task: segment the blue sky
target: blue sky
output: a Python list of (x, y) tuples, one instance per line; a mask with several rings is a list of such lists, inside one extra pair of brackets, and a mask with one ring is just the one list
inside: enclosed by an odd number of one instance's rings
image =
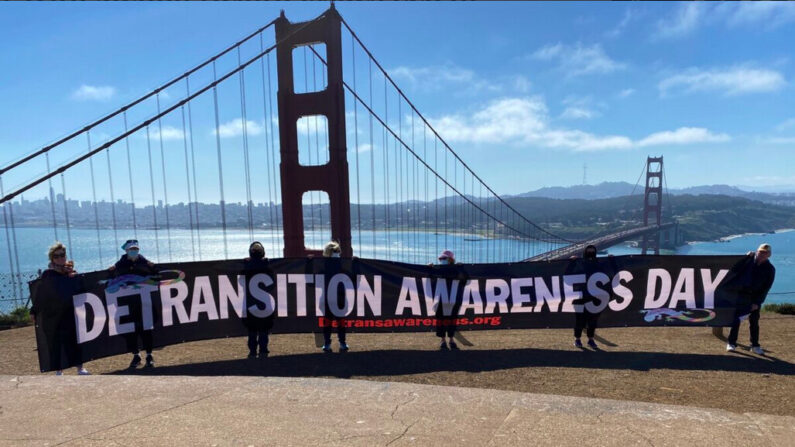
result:
[[(583, 165), (587, 165), (587, 183), (637, 180), (647, 155), (665, 155), (667, 184), (675, 188), (706, 184), (742, 185), (761, 190), (795, 190), (795, 76), (795, 3), (468, 3), (339, 3), (338, 10), (426, 117), (468, 164), (500, 194), (515, 194), (547, 186), (563, 186), (583, 183)], [(4, 165), (146, 93), (275, 18), (283, 8), (291, 21), (308, 20), (325, 10), (329, 3), (175, 3), (0, 3), (0, 160)], [(214, 134), (201, 126), (210, 125), (211, 102), (196, 102), (194, 135), (208, 142), (206, 157), (200, 157), (200, 201), (214, 198)], [(232, 97), (237, 81), (220, 91), (223, 125), (240, 127), (240, 111)], [(166, 150), (179, 153), (182, 146), (180, 117), (174, 113), (163, 129)], [(134, 157), (134, 181), (150, 183), (143, 171), (146, 140), (142, 135), (130, 139)], [(71, 173), (72, 196), (91, 197), (85, 174)], [(6, 188), (38, 175), (44, 168), (40, 162), (14, 179), (4, 179)], [(86, 149), (85, 139), (52, 158), (53, 166)], [(263, 139), (264, 111), (260, 119), (250, 117), (249, 135)], [(94, 142), (116, 134), (120, 122), (96, 131)], [(119, 151), (110, 154), (112, 167), (127, 169)], [(162, 99), (164, 106), (182, 93), (170, 90)], [(228, 193), (239, 198), (243, 188), (231, 182)], [(180, 191), (170, 186), (171, 201), (180, 200)], [(107, 169), (105, 158), (99, 158), (94, 169)], [(212, 73), (191, 81), (198, 88)], [(219, 62), (219, 73), (236, 61)], [(130, 117), (130, 124), (144, 118), (147, 112)], [(108, 188), (99, 186), (99, 197), (105, 197)]]

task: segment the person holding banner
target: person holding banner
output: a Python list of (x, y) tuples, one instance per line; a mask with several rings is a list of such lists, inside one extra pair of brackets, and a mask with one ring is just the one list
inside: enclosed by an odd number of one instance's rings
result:
[[(40, 282), (36, 295), (40, 297), (46, 297), (46, 303), (42, 303), (39, 299), (35, 300), (30, 310), (30, 315), (37, 329), (41, 329), (47, 341), (46, 345), (51, 365), (64, 365), (77, 364), (78, 375), (89, 375), (82, 362), (82, 354), (78, 346), (75, 342), (77, 338), (76, 331), (71, 303), (72, 291), (76, 293), (79, 288), (79, 281), (72, 279), (77, 276), (73, 261), (66, 259), (66, 248), (61, 242), (57, 242), (48, 249), (49, 266), (40, 276)], [(57, 369), (56, 376), (63, 376), (63, 369)]]
[[(259, 317), (249, 311), (244, 319), (244, 323), (248, 330), (248, 339), (247, 343), (249, 350), (248, 358), (266, 359), (269, 353), (268, 347), (269, 337), (269, 333), (273, 326), (274, 317), (272, 313), (266, 317)], [(249, 257), (244, 259), (244, 269), (247, 284), (253, 274), (262, 273), (267, 269), (268, 264), (268, 260), (265, 256), (265, 250), (263, 246), (260, 242), (256, 241), (249, 246)], [(251, 294), (250, 289), (247, 289), (246, 296), (246, 308), (249, 309), (258, 302)], [(270, 272), (269, 276), (274, 276)], [(256, 352), (259, 347), (259, 353)]]
[[(436, 313), (437, 320), (436, 335), (442, 339), (439, 346), (440, 350), (444, 351), (448, 351), (448, 345), (445, 340), (445, 335), (447, 335), (449, 342), (449, 350), (458, 350), (459, 348), (454, 339), (455, 333), (457, 328), (455, 324), (460, 303), (453, 297), (457, 304), (453, 306), (452, 316), (446, 318), (444, 314), (444, 307), (441, 302), (437, 304)], [(450, 250), (445, 250), (438, 256), (438, 266), (450, 266), (456, 264), (454, 253)]]
[[(146, 277), (158, 274), (153, 263), (140, 254), (140, 248), (137, 240), (132, 239), (127, 241), (120, 247), (126, 252), (109, 270), (114, 278), (126, 275), (141, 277)], [(136, 368), (141, 362), (139, 351), (138, 339), (141, 339), (146, 355), (146, 362), (145, 367), (150, 368), (155, 366), (152, 354), (153, 346), (152, 330), (143, 328), (141, 324), (135, 323), (135, 331), (126, 335), (127, 348), (133, 355), (129, 368)], [(143, 321), (141, 301), (132, 300), (129, 305), (129, 314), (132, 321), (139, 322)]]
[(750, 251), (746, 258), (736, 268), (740, 285), (740, 298), (728, 338), (727, 351), (733, 353), (736, 349), (740, 322), (747, 317), (750, 325), (750, 339), (752, 352), (762, 356), (764, 352), (759, 343), (759, 323), (761, 307), (775, 279), (775, 268), (769, 260), (772, 254), (771, 245), (764, 243), (758, 247), (756, 253)]
[[(340, 352), (346, 352), (350, 349), (346, 341), (346, 328), (344, 323), (344, 319), (336, 318), (334, 319), (338, 324), (337, 332)], [(338, 243), (334, 241), (330, 241), (324, 248), (323, 253), (323, 257), (330, 258), (341, 258), (341, 249)], [(332, 352), (331, 343), (331, 337), (332, 329), (331, 324), (326, 324), (323, 329), (324, 343), (322, 348), (323, 352)], [(328, 304), (326, 302), (326, 315), (329, 316), (331, 315)], [(326, 273), (327, 277), (331, 276), (328, 271)]]
[[(583, 329), (585, 329), (588, 338), (587, 345), (593, 349), (599, 349), (594, 339), (599, 313), (591, 313), (586, 309), (583, 302), (583, 307), (582, 312), (575, 313), (575, 318), (574, 335), (575, 339), (574, 344), (578, 349), (583, 347), (581, 340)], [(597, 257), (597, 248), (593, 245), (587, 245), (583, 252), (583, 268), (586, 274), (589, 276), (598, 270)], [(586, 299), (589, 297), (587, 290), (582, 293)]]

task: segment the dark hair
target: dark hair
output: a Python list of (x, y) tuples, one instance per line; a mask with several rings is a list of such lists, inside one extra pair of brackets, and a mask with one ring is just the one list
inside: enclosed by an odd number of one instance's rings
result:
[(251, 258), (262, 259), (265, 257), (265, 251), (263, 245), (259, 241), (255, 241), (250, 244), (249, 250), (249, 254)]
[(595, 246), (593, 245), (589, 245), (585, 247), (583, 254), (583, 258), (586, 259), (595, 259), (597, 256), (597, 250)]

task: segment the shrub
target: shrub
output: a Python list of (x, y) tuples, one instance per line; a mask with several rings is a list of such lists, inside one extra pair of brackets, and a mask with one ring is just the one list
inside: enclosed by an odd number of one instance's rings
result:
[(29, 310), (26, 306), (21, 306), (14, 309), (10, 312), (6, 314), (0, 314), (0, 328), (5, 327), (15, 327), (24, 326), (30, 324), (30, 315)]
[(763, 310), (767, 312), (773, 312), (781, 314), (795, 315), (795, 304), (791, 303), (784, 303), (780, 304), (768, 304), (764, 305)]

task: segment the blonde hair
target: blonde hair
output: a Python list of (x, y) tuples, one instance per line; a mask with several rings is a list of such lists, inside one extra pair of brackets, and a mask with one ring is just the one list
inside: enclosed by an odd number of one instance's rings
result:
[(338, 243), (334, 241), (330, 241), (330, 242), (326, 244), (323, 250), (323, 256), (326, 257), (331, 257), (333, 252), (338, 252), (340, 251), (340, 247)]
[(49, 247), (48, 254), (48, 259), (53, 262), (53, 256), (55, 252), (59, 250), (63, 250), (65, 254), (66, 252), (66, 247), (60, 242), (56, 241), (53, 245)]

